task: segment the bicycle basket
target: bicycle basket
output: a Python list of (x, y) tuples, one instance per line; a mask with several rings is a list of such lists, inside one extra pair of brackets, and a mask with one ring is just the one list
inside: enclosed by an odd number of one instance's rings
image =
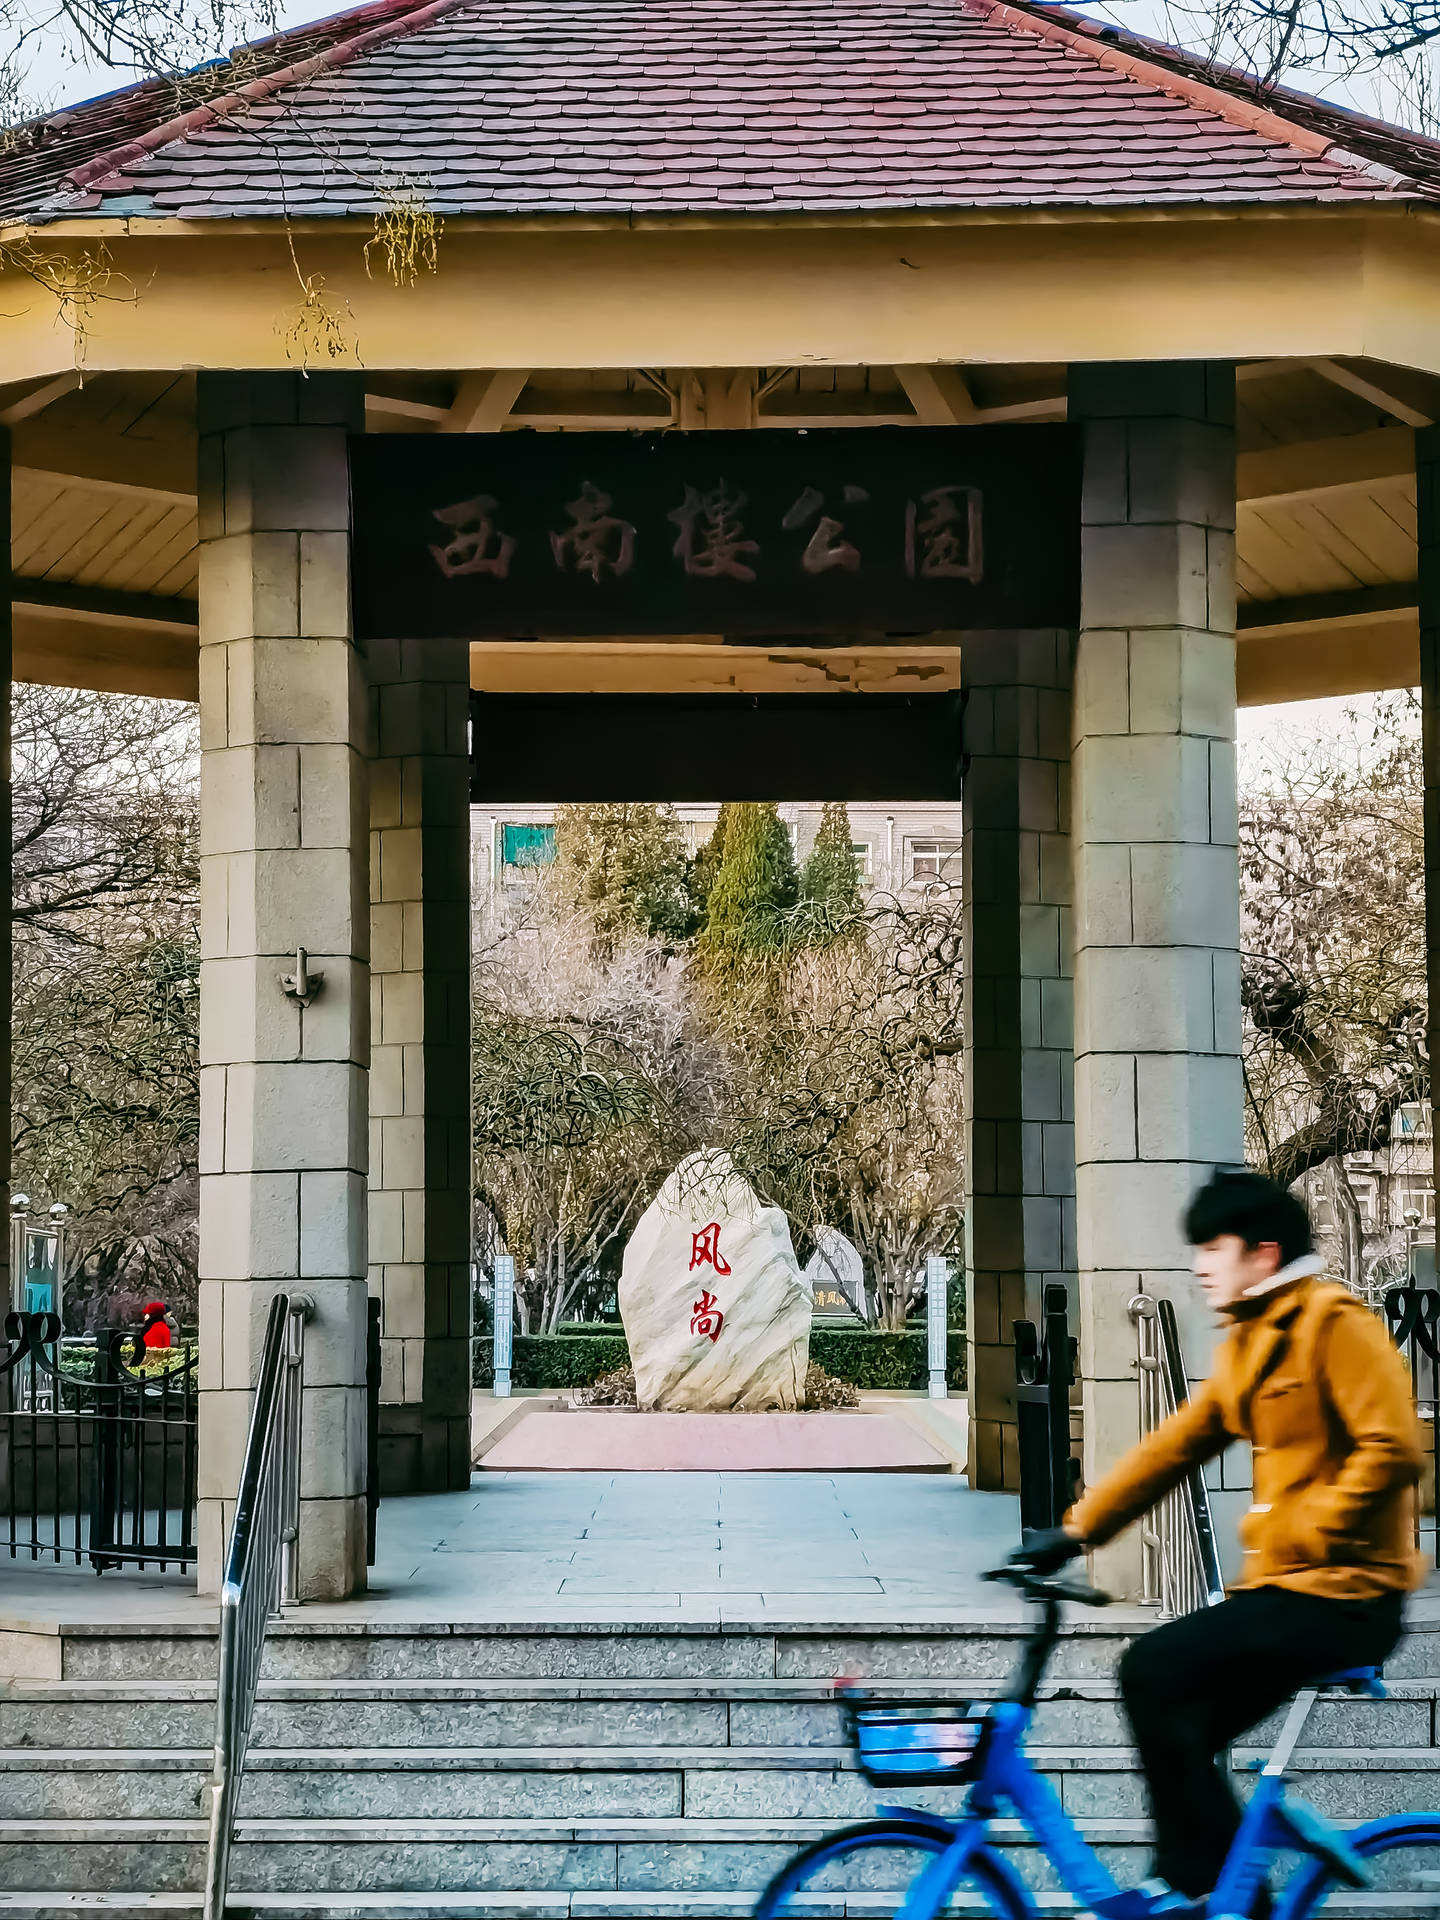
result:
[(990, 1721), (984, 1704), (916, 1705), (896, 1701), (842, 1700), (842, 1707), (861, 1773), (873, 1784), (961, 1784), (976, 1778), (981, 1768)]

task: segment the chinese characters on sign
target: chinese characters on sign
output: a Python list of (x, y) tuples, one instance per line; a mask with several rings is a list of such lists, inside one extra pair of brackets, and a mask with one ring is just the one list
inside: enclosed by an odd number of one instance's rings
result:
[(573, 523), (562, 532), (551, 531), (550, 543), (557, 568), (583, 574), (597, 583), (606, 576), (621, 578), (630, 572), (634, 560), (636, 531), (632, 524), (611, 514), (612, 498), (588, 480), (583, 481), (578, 499), (569, 503), (565, 510)]
[(789, 431), (354, 436), (350, 446), (354, 604), (357, 638), (698, 634), (770, 636), (862, 630), (893, 636), (978, 627), (1072, 626), (1078, 618), (1079, 441), (1067, 425)]
[(703, 495), (694, 486), (686, 484), (684, 502), (666, 516), (681, 529), (672, 551), (688, 574), (711, 578), (722, 574), (748, 582), (756, 580), (755, 570), (740, 557), (760, 552), (757, 542), (743, 538), (744, 527), (738, 516), (748, 503), (744, 492), (730, 497), (723, 481)]
[(716, 1296), (703, 1288), (699, 1297), (694, 1303), (690, 1327), (692, 1334), (708, 1337), (713, 1344), (717, 1342), (724, 1323), (724, 1313), (718, 1308)]
[[(722, 1254), (719, 1246), (720, 1226), (713, 1220), (692, 1236), (691, 1270), (707, 1264), (721, 1277), (728, 1277), (733, 1270)], [(724, 1314), (718, 1305), (716, 1296), (703, 1287), (699, 1297), (693, 1304), (690, 1326), (692, 1334), (708, 1337), (713, 1343), (717, 1341), (724, 1322)]]
[[(903, 545), (903, 565), (910, 579), (980, 581), (983, 577), (982, 497), (977, 487), (947, 483), (904, 501), (903, 526), (889, 530)], [(761, 542), (748, 537), (741, 516), (749, 501), (744, 491), (730, 491), (723, 479), (705, 492), (687, 481), (682, 502), (665, 515), (680, 531), (669, 552), (690, 577), (756, 582), (756, 569), (745, 558), (761, 554)], [(556, 569), (586, 576), (594, 583), (628, 576), (636, 562), (637, 528), (614, 512), (612, 495), (585, 479), (578, 498), (564, 508), (572, 524), (548, 534)], [(431, 510), (435, 519), (452, 532), (444, 544), (431, 543), (430, 552), (444, 577), (485, 573), (507, 579), (519, 536), (498, 530), (494, 517), (500, 502), (489, 493)], [(857, 574), (865, 564), (861, 548), (847, 533), (846, 522), (827, 511), (825, 493), (807, 485), (778, 522), (781, 533), (809, 535), (797, 553), (800, 569), (812, 576), (838, 569)], [(838, 512), (870, 502), (868, 490), (848, 483), (839, 490)]]
[(719, 1247), (719, 1224), (712, 1221), (692, 1237), (692, 1253), (690, 1263), (690, 1270), (705, 1264), (710, 1264), (718, 1275), (728, 1278), (732, 1269), (724, 1259)]
[(481, 495), (457, 505), (434, 510), (434, 517), (453, 530), (450, 539), (442, 546), (432, 545), (430, 549), (442, 573), (450, 578), (470, 574), (489, 574), (506, 579), (517, 542), (511, 535), (497, 533), (492, 516), (497, 504), (493, 496)]

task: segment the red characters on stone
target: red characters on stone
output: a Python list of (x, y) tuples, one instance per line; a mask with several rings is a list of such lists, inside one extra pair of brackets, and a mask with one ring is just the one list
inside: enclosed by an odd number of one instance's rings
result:
[(719, 1229), (718, 1222), (710, 1222), (692, 1237), (692, 1256), (689, 1264), (692, 1271), (699, 1266), (709, 1263), (720, 1277), (728, 1277), (732, 1270), (721, 1254), (718, 1243)]
[(692, 1334), (707, 1336), (713, 1344), (718, 1340), (724, 1321), (724, 1315), (717, 1303), (716, 1296), (703, 1288), (700, 1296), (694, 1303), (690, 1325)]

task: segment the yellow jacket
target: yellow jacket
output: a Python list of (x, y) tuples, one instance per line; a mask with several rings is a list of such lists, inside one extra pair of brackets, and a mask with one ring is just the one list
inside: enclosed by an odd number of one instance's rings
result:
[(1406, 1368), (1379, 1319), (1344, 1288), (1304, 1278), (1291, 1281), (1238, 1318), (1218, 1350), (1213, 1373), (1188, 1402), (1129, 1453), (1078, 1501), (1066, 1523), (1090, 1544), (1102, 1545), (1235, 1439), (1252, 1441), (1255, 1500), (1240, 1529), (1245, 1555), (1240, 1587), (1278, 1586), (1332, 1598), (1372, 1598), (1387, 1590), (1414, 1588), (1422, 1577), (1414, 1540), (1417, 1483), (1422, 1462), (1419, 1427)]

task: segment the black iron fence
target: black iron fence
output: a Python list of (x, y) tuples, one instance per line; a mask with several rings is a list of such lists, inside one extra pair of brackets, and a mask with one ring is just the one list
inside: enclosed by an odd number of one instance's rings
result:
[(90, 1342), (62, 1342), (60, 1318), (52, 1313), (10, 1313), (4, 1321), (5, 1350), (0, 1355), (0, 1554), (90, 1565), (98, 1572), (124, 1565), (165, 1569), (194, 1564), (197, 1481), (197, 1353), (191, 1349), (146, 1349), (143, 1330), (102, 1332)]
[(1429, 1517), (1429, 1541), (1434, 1559), (1440, 1565), (1440, 1528), (1436, 1524), (1437, 1503), (1436, 1490), (1440, 1483), (1440, 1289), (1411, 1282), (1388, 1288), (1379, 1301), (1393, 1339), (1407, 1361), (1422, 1427), (1427, 1421), (1431, 1458), (1419, 1505)]
[(1021, 1522), (1024, 1531), (1057, 1526), (1073, 1499), (1080, 1468), (1071, 1455), (1070, 1400), (1078, 1344), (1068, 1331), (1068, 1295), (1064, 1285), (1050, 1284), (1044, 1288), (1042, 1328), (1025, 1319), (1013, 1323), (1017, 1386), (1016, 1390)]

